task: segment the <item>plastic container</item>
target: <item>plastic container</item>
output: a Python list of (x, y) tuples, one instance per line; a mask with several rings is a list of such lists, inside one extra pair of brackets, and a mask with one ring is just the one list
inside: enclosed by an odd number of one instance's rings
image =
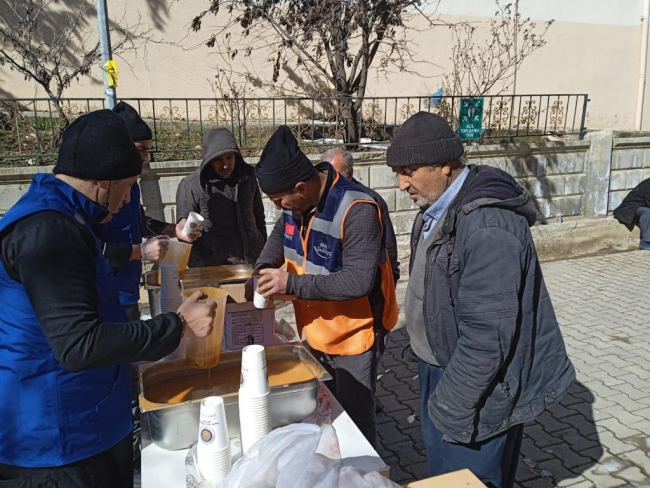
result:
[(193, 334), (191, 330), (186, 330), (186, 361), (195, 369), (208, 369), (217, 366), (221, 361), (226, 303), (228, 295), (227, 291), (219, 288), (207, 287), (201, 287), (183, 291), (183, 296), (187, 298), (197, 291), (202, 292), (217, 303), (217, 307), (212, 331), (210, 335), (204, 338), (198, 338)]

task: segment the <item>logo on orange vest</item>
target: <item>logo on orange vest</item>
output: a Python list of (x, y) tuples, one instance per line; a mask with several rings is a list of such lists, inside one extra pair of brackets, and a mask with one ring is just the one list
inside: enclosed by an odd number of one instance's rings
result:
[(328, 259), (331, 257), (332, 251), (330, 251), (326, 243), (322, 242), (317, 246), (314, 246), (313, 248), (317, 255), (322, 258), (324, 259)]

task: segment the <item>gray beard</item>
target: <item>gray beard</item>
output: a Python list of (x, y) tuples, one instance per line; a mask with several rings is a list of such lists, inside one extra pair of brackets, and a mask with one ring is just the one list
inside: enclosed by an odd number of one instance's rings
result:
[(425, 197), (419, 194), (418, 193), (418, 197), (414, 202), (416, 206), (417, 206), (423, 211), (425, 211), (439, 199), (437, 198), (433, 199)]

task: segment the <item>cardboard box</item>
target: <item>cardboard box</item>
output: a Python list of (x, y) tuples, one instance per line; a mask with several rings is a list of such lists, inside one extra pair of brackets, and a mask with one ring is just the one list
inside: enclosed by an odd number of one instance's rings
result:
[(228, 303), (226, 307), (226, 314), (224, 328), (224, 344), (223, 348), (226, 350), (234, 350), (241, 349), (245, 346), (251, 344), (260, 344), (266, 346), (275, 344), (274, 328), (275, 316), (275, 307), (268, 307), (264, 309), (256, 309), (251, 301), (243, 303)]
[[(237, 303), (241, 303), (246, 302), (245, 295), (245, 284), (241, 283), (236, 284), (224, 284), (219, 286), (228, 292), (230, 297), (233, 301)], [(228, 300), (229, 302), (232, 300)]]
[(467, 469), (462, 470), (410, 483), (405, 488), (487, 488), (473, 473)]

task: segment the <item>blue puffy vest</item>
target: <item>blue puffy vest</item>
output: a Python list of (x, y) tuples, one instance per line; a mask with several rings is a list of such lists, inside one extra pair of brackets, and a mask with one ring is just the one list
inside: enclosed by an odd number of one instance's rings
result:
[[(0, 264), (0, 401), (0, 463), (30, 468), (60, 466), (84, 459), (108, 450), (129, 434), (133, 426), (130, 408), (131, 390), (131, 365), (127, 364), (88, 370), (80, 373), (71, 373), (58, 363), (41, 327), (22, 284), (11, 279)], [(29, 190), (8, 212), (0, 221), (0, 232), (15, 222), (40, 211), (51, 210), (60, 212), (75, 218), (92, 234), (90, 222), (101, 214), (102, 209), (65, 183), (51, 175), (39, 174), (34, 177)], [(127, 322), (126, 317), (119, 303), (117, 288), (110, 265), (101, 251), (97, 240), (96, 283), (99, 307), (98, 313), (101, 322)]]
[[(122, 206), (119, 212), (112, 217), (111, 221), (94, 226), (95, 233), (100, 240), (105, 243), (116, 243), (130, 245), (142, 243), (142, 217), (140, 199), (140, 189), (137, 183), (132, 185), (130, 202)], [(113, 271), (118, 285), (120, 302), (122, 306), (137, 304), (139, 297), (139, 290), (142, 272), (142, 261), (136, 260), (128, 263), (124, 268)]]

